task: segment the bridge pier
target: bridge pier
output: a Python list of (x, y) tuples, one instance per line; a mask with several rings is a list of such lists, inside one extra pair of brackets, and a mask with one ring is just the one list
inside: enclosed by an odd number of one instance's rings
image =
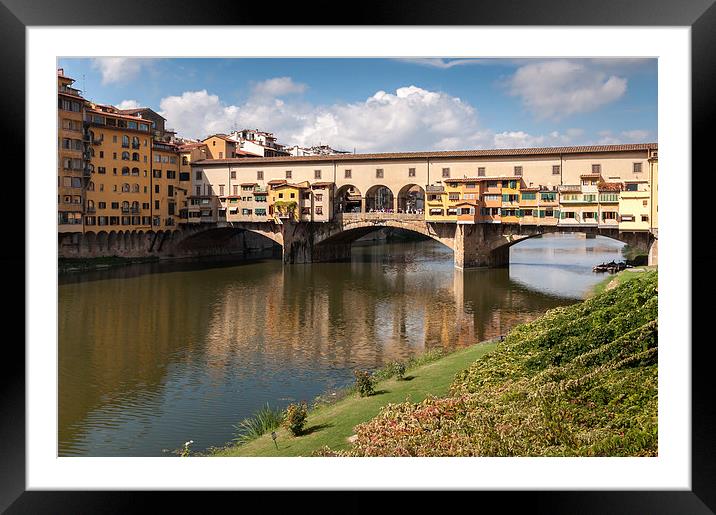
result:
[(454, 242), (454, 259), (455, 267), (459, 269), (507, 266), (509, 262), (509, 245), (504, 245), (493, 249), (494, 237), (491, 233), (495, 230), (488, 224), (457, 224), (455, 229)]
[(653, 234), (654, 237), (649, 245), (648, 258), (647, 264), (650, 266), (658, 266), (658, 238), (657, 234)]

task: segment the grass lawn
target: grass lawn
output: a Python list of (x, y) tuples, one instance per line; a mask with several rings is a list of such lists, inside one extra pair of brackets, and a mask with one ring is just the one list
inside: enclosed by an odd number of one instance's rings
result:
[(268, 434), (243, 445), (215, 450), (213, 456), (310, 456), (314, 450), (327, 446), (337, 450), (349, 447), (348, 438), (355, 433), (353, 428), (358, 424), (368, 421), (378, 414), (381, 407), (389, 403), (398, 403), (406, 401), (419, 402), (425, 399), (428, 395), (445, 396), (457, 373), (467, 368), (475, 361), (495, 348), (496, 343), (480, 343), (450, 354), (438, 360), (407, 371), (405, 380), (400, 381), (393, 379), (378, 382), (375, 387), (376, 393), (370, 397), (362, 398), (354, 394), (334, 404), (320, 407), (309, 412), (305, 433), (298, 437), (291, 436), (289, 432), (282, 428), (276, 431), (278, 450)]
[[(632, 269), (626, 269), (613, 275), (609, 274), (604, 280), (596, 284), (592, 290), (588, 295), (588, 298), (598, 294), (634, 279), (642, 275), (647, 272), (657, 270), (657, 266), (639, 266)], [(644, 270), (641, 272), (636, 272), (633, 270)]]

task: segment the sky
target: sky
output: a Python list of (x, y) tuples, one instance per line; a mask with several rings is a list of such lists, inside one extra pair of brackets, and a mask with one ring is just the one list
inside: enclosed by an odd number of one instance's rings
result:
[(179, 136), (196, 139), (249, 127), (275, 133), (280, 144), (306, 146), (327, 144), (336, 149), (360, 152), (387, 152), (657, 142), (657, 59), (564, 59), (446, 59), (212, 58), (112, 58), (60, 58), (58, 64), (89, 100), (123, 108), (148, 107), (160, 113)]

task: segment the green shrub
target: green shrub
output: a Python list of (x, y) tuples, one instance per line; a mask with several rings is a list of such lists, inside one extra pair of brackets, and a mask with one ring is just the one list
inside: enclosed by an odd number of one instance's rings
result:
[(393, 374), (398, 380), (402, 380), (404, 377), (406, 370), (406, 366), (404, 363), (395, 361), (397, 362), (393, 362), (391, 367)]
[(283, 422), (283, 426), (291, 432), (295, 436), (302, 434), (307, 417), (308, 409), (307, 405), (304, 401), (299, 404), (292, 403), (285, 410)]
[(268, 403), (250, 417), (243, 420), (237, 425), (233, 426), (235, 430), (235, 437), (233, 441), (240, 445), (257, 438), (272, 431), (280, 426), (283, 419), (283, 410), (271, 408)]
[(356, 387), (361, 397), (366, 397), (372, 395), (374, 392), (374, 380), (370, 372), (366, 371), (356, 370), (354, 373), (356, 380)]

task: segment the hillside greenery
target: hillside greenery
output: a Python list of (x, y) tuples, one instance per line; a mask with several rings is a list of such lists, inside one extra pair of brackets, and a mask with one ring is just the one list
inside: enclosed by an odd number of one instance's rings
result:
[(445, 398), (430, 396), (419, 402), (404, 402), (385, 405), (376, 417), (356, 427), (352, 447), (344, 450), (324, 447), (313, 454), (324, 456), (656, 456), (658, 451), (657, 433), (658, 277), (656, 271), (647, 271), (580, 303), (551, 310), (537, 320), (515, 327), (494, 351), (478, 359), (456, 376)]

